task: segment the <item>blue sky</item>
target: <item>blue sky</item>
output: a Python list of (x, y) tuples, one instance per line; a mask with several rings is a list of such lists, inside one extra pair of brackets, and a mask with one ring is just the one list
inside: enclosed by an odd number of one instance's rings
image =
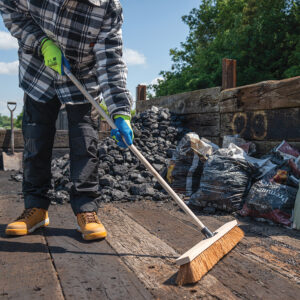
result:
[[(169, 70), (171, 66), (171, 62), (169, 54), (169, 50), (175, 47), (179, 47), (181, 42), (185, 41), (188, 31), (188, 27), (181, 21), (181, 16), (189, 13), (191, 9), (200, 5), (201, 0), (154, 0), (150, 1), (140, 0), (120, 0), (123, 7), (124, 17), (123, 31), (124, 53), (125, 59), (128, 65), (128, 87), (135, 100), (135, 89), (138, 84), (142, 83), (149, 84), (159, 77), (160, 70)], [(17, 63), (17, 47), (15, 41), (6, 33), (7, 31), (0, 16), (0, 114), (5, 115), (9, 113), (6, 107), (6, 101), (15, 101), (18, 103), (17, 114), (22, 110), (22, 104), (23, 92), (18, 86)]]

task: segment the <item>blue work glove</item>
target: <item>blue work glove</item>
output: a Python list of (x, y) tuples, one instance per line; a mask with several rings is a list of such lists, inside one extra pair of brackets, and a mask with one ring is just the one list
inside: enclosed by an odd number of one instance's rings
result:
[[(133, 140), (134, 136), (132, 128), (130, 122), (130, 117), (125, 115), (115, 115), (114, 117), (114, 121), (117, 128), (118, 129), (112, 129), (111, 132), (111, 137), (116, 140), (118, 146), (122, 148), (127, 148), (128, 144), (129, 146), (133, 144)], [(123, 141), (122, 136), (123, 136), (127, 144), (127, 145)]]
[(44, 57), (44, 62), (47, 67), (49, 67), (60, 74), (61, 75), (65, 75), (63, 68), (63, 66), (66, 66), (70, 70), (70, 66), (67, 60), (64, 56), (62, 52), (56, 44), (51, 40), (47, 38), (46, 38), (42, 40), (41, 51)]

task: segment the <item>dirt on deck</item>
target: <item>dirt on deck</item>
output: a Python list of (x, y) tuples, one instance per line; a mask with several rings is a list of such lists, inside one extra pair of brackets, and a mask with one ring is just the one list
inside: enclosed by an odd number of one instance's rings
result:
[[(204, 277), (199, 283), (185, 287), (179, 287), (174, 284), (178, 268), (175, 264), (175, 258), (199, 242), (203, 237), (188, 217), (173, 203), (147, 201), (124, 203), (113, 203), (102, 205), (98, 214), (108, 230), (108, 236), (106, 240), (94, 242), (84, 242), (76, 229), (76, 220), (69, 205), (52, 205), (49, 210), (50, 226), (39, 230), (28, 236), (9, 238), (4, 234), (6, 224), (15, 218), (23, 209), (23, 203), (20, 196), (21, 184), (9, 180), (10, 173), (0, 171), (0, 299), (217, 299), (299, 299), (300, 291), (300, 232), (253, 221), (244, 217), (238, 220), (245, 233), (245, 238)], [(230, 215), (213, 216), (197, 213), (212, 231), (234, 218)]]

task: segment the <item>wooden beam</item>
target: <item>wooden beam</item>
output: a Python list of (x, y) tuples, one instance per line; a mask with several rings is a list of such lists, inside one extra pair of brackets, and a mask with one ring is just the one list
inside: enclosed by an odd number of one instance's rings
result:
[(201, 137), (219, 137), (220, 133), (220, 114), (218, 113), (205, 113), (203, 114), (196, 114), (184, 115), (183, 124), (186, 128), (195, 132)]
[[(256, 153), (259, 154), (265, 154), (277, 146), (282, 142), (282, 140), (279, 140), (275, 141), (256, 141), (254, 142), (256, 146)], [(300, 151), (300, 142), (292, 142), (288, 141), (288, 142), (291, 146), (299, 151)]]
[[(68, 132), (67, 130), (57, 130), (56, 133), (54, 143), (54, 148), (67, 148), (69, 147), (69, 143)], [(6, 130), (0, 129), (0, 150), (1, 148), (5, 150), (9, 149), (10, 145), (10, 130)], [(15, 142), (15, 148), (18, 149), (23, 149), (24, 147), (24, 142), (22, 132), (21, 130), (15, 130), (14, 134)], [(103, 139), (109, 136), (110, 131), (99, 131), (99, 140)]]
[(276, 109), (283, 108), (300, 107), (300, 76), (296, 77), (277, 81), (266, 81), (244, 86), (242, 86), (232, 89), (222, 91), (220, 95), (220, 112), (222, 113), (235, 112)]
[(181, 114), (192, 114), (212, 112), (219, 112), (219, 100), (221, 88), (216, 86), (215, 88), (211, 88), (199, 90), (161, 97), (145, 101), (141, 101), (136, 103), (137, 112), (142, 112), (154, 106), (161, 107), (165, 107), (169, 109), (172, 113)]
[(145, 85), (138, 85), (136, 91), (136, 99), (137, 103), (139, 101), (145, 101), (146, 99), (147, 90), (147, 86)]
[(223, 90), (236, 87), (236, 61), (237, 60), (224, 58), (222, 62), (222, 90)]
[(300, 108), (286, 108), (282, 109), (266, 110), (256, 111), (252, 111), (231, 113), (221, 114), (220, 128), (221, 136), (238, 134), (245, 139), (251, 141), (272, 141), (285, 140), (289, 141), (300, 142)]

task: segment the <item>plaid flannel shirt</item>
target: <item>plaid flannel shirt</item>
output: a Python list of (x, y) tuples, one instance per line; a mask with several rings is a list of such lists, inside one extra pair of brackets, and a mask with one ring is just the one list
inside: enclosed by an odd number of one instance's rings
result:
[(54, 41), (64, 54), (71, 66), (71, 71), (81, 82), (92, 96), (97, 99), (102, 93), (111, 116), (118, 114), (130, 115), (132, 100), (130, 93), (126, 88), (127, 68), (122, 58), (122, 33), (121, 28), (123, 20), (122, 10), (119, 0), (0, 0), (0, 9), (5, 25), (14, 37), (18, 39), (19, 47), (19, 85), (28, 95), (37, 101), (47, 102), (57, 95), (61, 102), (67, 104), (77, 104), (87, 102), (76, 87), (66, 76), (62, 76), (45, 66), (40, 47), (41, 42), (46, 36)]

